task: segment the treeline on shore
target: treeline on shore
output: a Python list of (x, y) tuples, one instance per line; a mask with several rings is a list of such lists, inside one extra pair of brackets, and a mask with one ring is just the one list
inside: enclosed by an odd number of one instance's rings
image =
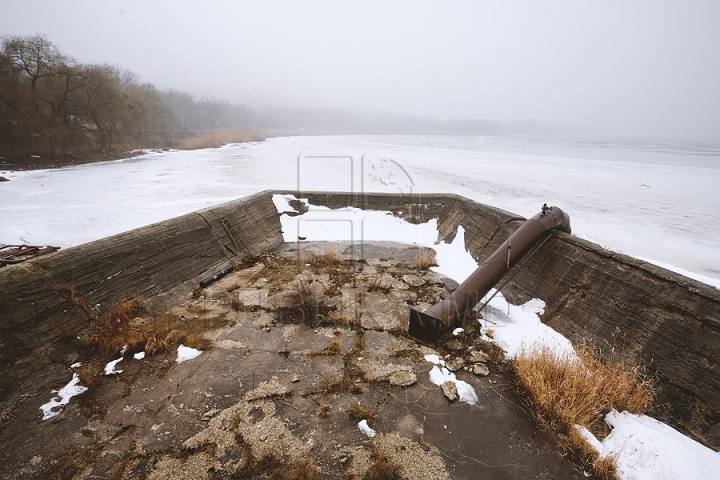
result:
[[(5, 160), (28, 162), (47, 157), (53, 159), (95, 157), (101, 159), (137, 148), (198, 148), (207, 143), (214, 147), (219, 135), (234, 141), (264, 139), (263, 133), (249, 130), (250, 108), (216, 100), (198, 100), (189, 94), (172, 90), (160, 91), (153, 85), (142, 81), (133, 73), (112, 65), (81, 64), (62, 52), (43, 35), (27, 36), (3, 36), (0, 54), (0, 156)], [(197, 133), (217, 129), (224, 129), (216, 136)]]

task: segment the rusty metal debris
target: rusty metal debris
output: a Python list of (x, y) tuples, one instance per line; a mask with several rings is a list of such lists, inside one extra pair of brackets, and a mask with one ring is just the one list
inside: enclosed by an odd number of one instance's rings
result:
[(3, 267), (7, 265), (16, 264), (36, 257), (55, 252), (61, 247), (47, 246), (10, 245), (0, 245), (0, 267)]
[(546, 232), (556, 229), (567, 233), (571, 232), (569, 216), (557, 207), (544, 205), (541, 212), (525, 222), (446, 299), (422, 312), (411, 310), (410, 315), (409, 332), (411, 336), (424, 343), (434, 344), (443, 331), (454, 326), (457, 320), (464, 320), (468, 313), (532, 247)]

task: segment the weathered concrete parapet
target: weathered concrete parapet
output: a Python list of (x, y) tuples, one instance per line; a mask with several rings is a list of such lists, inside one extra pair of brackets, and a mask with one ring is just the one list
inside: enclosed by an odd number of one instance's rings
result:
[(264, 192), (224, 204), (61, 251), (21, 264), (3, 268), (0, 273), (0, 373), (5, 379), (0, 386), (0, 401), (13, 387), (31, 377), (23, 365), (32, 359), (32, 370), (38, 370), (53, 361), (46, 349), (73, 340), (88, 324), (88, 320), (119, 300), (141, 294), (152, 303), (161, 304), (165, 295), (177, 288), (193, 289), (200, 279), (226, 265), (273, 248), (283, 242), (279, 219), (270, 193)]
[[(262, 193), (42, 257), (0, 270), (0, 374), (4, 379), (0, 386), (0, 402), (14, 389), (37, 379), (38, 372), (57, 368), (67, 375), (61, 349), (88, 325), (88, 320), (116, 301), (140, 293), (159, 306), (174, 293), (196, 287), (199, 280), (232, 262), (274, 248), (283, 241), (279, 219), (269, 191)], [(720, 316), (720, 290), (624, 255), (613, 253), (571, 235), (555, 232), (502, 291), (516, 304), (537, 296), (547, 303), (543, 320), (571, 339), (583, 337), (612, 348), (633, 363), (638, 362), (658, 372), (667, 383), (677, 388), (679, 402), (699, 413), (701, 428), (692, 430), (715, 447), (720, 447)], [(452, 241), (463, 225), (465, 245), (476, 260), (483, 260), (510, 236), (524, 221), (522, 217), (451, 194), (406, 195), (323, 192), (304, 192), (300, 195), (314, 204), (337, 208), (346, 206), (391, 211), (415, 224), (437, 218), (440, 240)]]

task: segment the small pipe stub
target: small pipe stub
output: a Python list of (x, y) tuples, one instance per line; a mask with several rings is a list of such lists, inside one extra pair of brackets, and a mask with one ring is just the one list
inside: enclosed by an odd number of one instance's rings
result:
[(234, 266), (230, 265), (211, 276), (206, 278), (199, 282), (200, 288), (205, 288), (209, 285), (220, 279), (229, 273), (233, 271), (233, 267)]

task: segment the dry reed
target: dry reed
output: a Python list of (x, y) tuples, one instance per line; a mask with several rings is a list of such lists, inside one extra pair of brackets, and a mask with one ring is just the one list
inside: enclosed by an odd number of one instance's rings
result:
[(598, 352), (583, 344), (576, 347), (577, 357), (570, 355), (558, 355), (546, 347), (522, 351), (514, 360), (512, 364), (517, 385), (521, 390), (539, 421), (551, 431), (556, 433), (562, 445), (593, 471), (600, 478), (615, 478), (613, 458), (599, 459), (598, 454), (579, 434), (574, 425), (582, 425), (599, 438), (604, 438), (609, 433), (603, 417), (613, 409), (639, 414), (643, 414), (650, 409), (654, 401), (653, 381), (644, 375), (639, 367), (630, 366), (622, 361), (609, 360), (604, 362)]
[(125, 347), (128, 353), (144, 351), (149, 355), (170, 350), (181, 344), (191, 347), (201, 349), (209, 348), (212, 342), (202, 336), (202, 332), (207, 329), (204, 322), (194, 321), (188, 321), (183, 317), (167, 313), (159, 315), (152, 321), (145, 323), (131, 321), (136, 316), (145, 311), (145, 303), (141, 296), (137, 296), (132, 300), (123, 300), (114, 306), (98, 321), (91, 326), (88, 338), (88, 346), (95, 352), (105, 355), (115, 356)]
[(265, 135), (260, 131), (254, 129), (244, 128), (237, 128), (233, 129), (222, 129), (200, 132), (196, 132), (180, 141), (178, 148), (182, 150), (191, 150), (209, 148), (216, 148), (227, 144), (236, 143), (240, 143), (265, 140)]
[(421, 250), (416, 259), (416, 268), (419, 270), (427, 270), (431, 267), (438, 266), (435, 256), (435, 251), (428, 249)]

